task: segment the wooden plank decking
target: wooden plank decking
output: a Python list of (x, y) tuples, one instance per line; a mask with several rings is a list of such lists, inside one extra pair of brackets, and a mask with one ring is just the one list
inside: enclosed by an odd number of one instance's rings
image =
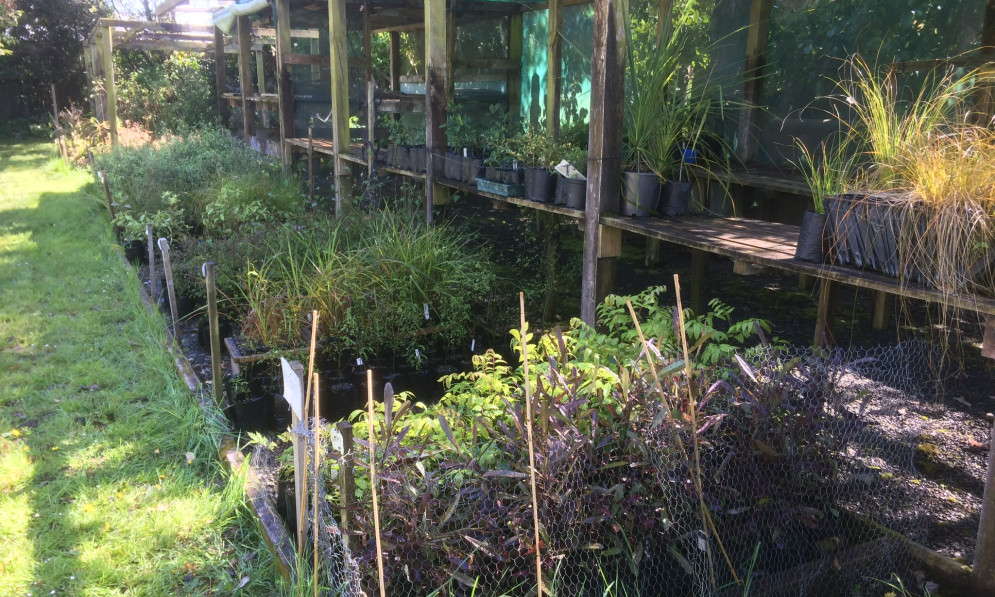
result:
[(976, 297), (968, 294), (945, 294), (935, 289), (902, 283), (898, 279), (871, 272), (848, 267), (810, 263), (794, 259), (794, 253), (799, 227), (790, 225), (738, 218), (715, 218), (700, 216), (689, 216), (677, 220), (653, 219), (610, 216), (602, 218), (602, 224), (623, 230), (765, 267), (826, 279), (859, 287), (956, 307), (995, 316), (995, 300)]

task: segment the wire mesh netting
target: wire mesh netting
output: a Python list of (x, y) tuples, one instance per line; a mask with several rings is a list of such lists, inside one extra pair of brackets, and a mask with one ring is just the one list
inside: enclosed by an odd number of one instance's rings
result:
[[(457, 405), (429, 420), (410, 404), (388, 396), (375, 419), (374, 443), (384, 587), (388, 595), (535, 595), (539, 584), (550, 595), (741, 595), (748, 580), (751, 595), (857, 594), (873, 580), (910, 572), (913, 563), (899, 535), (916, 540), (925, 531), (911, 480), (915, 440), (894, 424), (896, 410), (913, 401), (932, 400), (936, 388), (927, 344), (913, 343), (870, 349), (761, 348), (745, 352), (733, 369), (696, 372), (689, 384), (681, 363), (665, 362), (650, 342), (654, 358), (624, 367), (581, 368), (555, 356), (538, 365), (530, 392), (535, 469), (533, 496), (528, 436), (530, 428), (521, 388), (491, 388), (497, 397), (468, 414)], [(319, 471), (319, 550), (325, 594), (377, 594), (379, 588), (367, 442), (358, 425), (356, 447), (344, 462), (341, 448), (329, 450)], [(336, 525), (340, 495), (335, 475), (355, 474), (356, 502), (349, 509), (349, 531)], [(478, 363), (479, 371), (501, 372), (501, 359), (488, 352), (491, 363)], [(295, 432), (313, 447), (313, 433), (298, 427)], [(480, 375), (472, 380), (492, 382), (495, 376)], [(533, 514), (538, 513), (537, 542)]]

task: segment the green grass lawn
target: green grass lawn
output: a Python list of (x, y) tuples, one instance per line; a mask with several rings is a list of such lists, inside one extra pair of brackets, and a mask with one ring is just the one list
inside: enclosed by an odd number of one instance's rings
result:
[(42, 143), (0, 143), (0, 595), (273, 595), (279, 592), (272, 560), (246, 511), (238, 484), (227, 477), (216, 460), (217, 431), (208, 428), (201, 411), (177, 375), (171, 356), (163, 348), (165, 326), (162, 317), (149, 315), (141, 303), (136, 275), (123, 264), (96, 188), (87, 173), (74, 171), (52, 158), (51, 145)]

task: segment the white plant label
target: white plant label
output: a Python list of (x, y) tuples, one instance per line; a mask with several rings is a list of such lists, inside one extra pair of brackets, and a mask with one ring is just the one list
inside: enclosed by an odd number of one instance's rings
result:
[(284, 388), (283, 396), (289, 404), (294, 414), (300, 419), (304, 419), (303, 410), (303, 399), (304, 391), (302, 387), (302, 379), (294, 370), (286, 358), (281, 358), (281, 365)]
[(471, 354), (475, 349), (475, 339), (472, 339), (470, 348)]
[(430, 318), (430, 314), (429, 307), (427, 303), (424, 303), (423, 306), (424, 310), (424, 314), (425, 320), (429, 320)]
[(356, 362), (358, 367), (363, 365), (363, 361), (362, 358), (357, 358)]

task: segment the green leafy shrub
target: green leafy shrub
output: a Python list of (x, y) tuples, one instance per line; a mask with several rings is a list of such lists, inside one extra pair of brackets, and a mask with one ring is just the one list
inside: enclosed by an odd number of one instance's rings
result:
[(155, 134), (175, 133), (196, 128), (214, 125), (218, 118), (214, 85), (213, 61), (198, 53), (176, 52), (167, 53), (164, 60), (159, 52), (114, 53), (118, 64), (117, 86), (119, 118), (123, 120), (138, 123)]

